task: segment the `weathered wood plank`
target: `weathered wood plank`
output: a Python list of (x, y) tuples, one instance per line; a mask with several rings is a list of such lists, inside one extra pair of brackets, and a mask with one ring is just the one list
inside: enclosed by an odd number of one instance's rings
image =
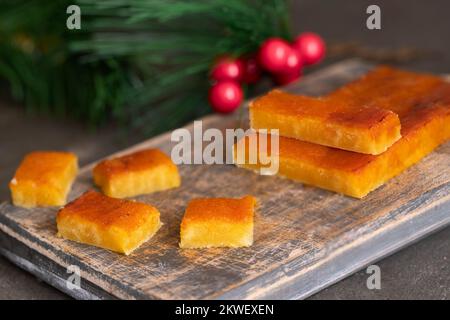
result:
[[(72, 264), (78, 265), (86, 282), (85, 291), (101, 298), (197, 299), (208, 298), (302, 298), (342, 278), (373, 261), (433, 231), (450, 223), (450, 144), (446, 143), (416, 165), (373, 192), (361, 201), (276, 177), (260, 176), (230, 165), (181, 165), (182, 186), (175, 190), (137, 197), (137, 200), (151, 203), (160, 209), (164, 225), (154, 238), (128, 257), (97, 248), (74, 243), (56, 237), (55, 216), (57, 208), (44, 208), (29, 210), (14, 207), (8, 203), (0, 205), (0, 228), (4, 233), (3, 250), (14, 262), (24, 259), (47, 273), (38, 276), (48, 279), (55, 277), (64, 278), (65, 267)], [(187, 203), (191, 198), (220, 196), (235, 197), (246, 194), (254, 195), (261, 201), (255, 220), (255, 243), (251, 248), (229, 249), (182, 250), (178, 248), (180, 221)], [(371, 66), (356, 59), (337, 64), (305, 78), (301, 83), (290, 87), (290, 91), (315, 95), (322, 94), (366, 72)], [(214, 115), (203, 118), (203, 127), (236, 128), (247, 120), (238, 116), (221, 117)], [(165, 134), (123, 151), (125, 152), (148, 147), (158, 147), (169, 154), (171, 149), (170, 134)], [(90, 166), (86, 166), (79, 176), (70, 195), (71, 200), (92, 186)], [(22, 249), (16, 249), (14, 243), (22, 243)], [(82, 293), (69, 293), (83, 299)]]

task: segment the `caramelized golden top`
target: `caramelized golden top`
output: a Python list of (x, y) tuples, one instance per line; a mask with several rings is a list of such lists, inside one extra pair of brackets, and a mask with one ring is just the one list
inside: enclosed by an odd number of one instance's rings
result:
[(12, 180), (11, 184), (16, 184), (22, 181), (32, 181), (39, 184), (49, 183), (53, 184), (57, 184), (59, 180), (66, 171), (69, 166), (76, 164), (77, 158), (75, 154), (68, 152), (40, 151), (36, 151), (30, 153), (25, 156), (15, 173), (14, 179)]
[(201, 198), (190, 201), (186, 210), (182, 223), (182, 227), (186, 224), (194, 222), (205, 222), (213, 220), (218, 220), (239, 223), (248, 223), (253, 221), (254, 209), (257, 200), (251, 196), (246, 196), (240, 199), (220, 198)]
[(123, 173), (133, 172), (151, 169), (160, 166), (170, 166), (176, 169), (175, 165), (167, 155), (157, 149), (149, 149), (147, 150), (137, 151), (137, 152), (119, 157), (102, 161), (95, 166), (94, 171), (95, 174), (101, 174), (109, 177)]
[(112, 227), (117, 227), (126, 231), (132, 231), (148, 222), (153, 215), (159, 216), (159, 211), (155, 208), (149, 205), (143, 203), (126, 200), (111, 198), (95, 191), (88, 191), (68, 204), (58, 212), (57, 219), (76, 219), (85, 222), (93, 223), (100, 228), (105, 229)]
[[(423, 96), (412, 103), (410, 110), (401, 117), (402, 131), (401, 129), (402, 134), (406, 135), (414, 133), (418, 129), (423, 126), (432, 119), (443, 118), (450, 115), (450, 83), (444, 83), (439, 86), (429, 91), (428, 94)], [(446, 125), (450, 127), (450, 123)]]
[(402, 136), (412, 133), (416, 127), (417, 128), (428, 122), (430, 118), (440, 117), (450, 112), (450, 84), (439, 77), (400, 70), (389, 67), (383, 66), (375, 69), (361, 78), (350, 83), (331, 93), (328, 97), (339, 100), (350, 105), (357, 105), (364, 104), (370, 106), (380, 107), (391, 110), (399, 115), (401, 124), (401, 132)]
[(411, 110), (419, 100), (425, 96), (429, 96), (431, 92), (440, 86), (445, 82), (440, 78), (432, 75), (416, 73), (397, 69), (385, 66), (381, 66), (373, 70), (362, 77), (341, 87), (326, 97), (346, 104), (356, 106), (363, 105), (374, 107), (388, 109), (398, 114), (400, 118)]
[(378, 124), (388, 117), (395, 118), (397, 126), (399, 122), (397, 115), (389, 110), (375, 107), (369, 107), (364, 104), (355, 105), (347, 103), (341, 99), (321, 98), (317, 98), (291, 94), (278, 90), (274, 90), (255, 100), (250, 106), (251, 110), (279, 114), (287, 116), (314, 118), (326, 122), (331, 122), (347, 126), (361, 128), (369, 128)]

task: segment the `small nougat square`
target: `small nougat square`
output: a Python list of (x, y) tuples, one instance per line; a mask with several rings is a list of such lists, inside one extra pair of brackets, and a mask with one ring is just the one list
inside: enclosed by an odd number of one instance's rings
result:
[(12, 196), (12, 201), (14, 205), (24, 207), (49, 206), (63, 206), (66, 202), (66, 198), (78, 170), (77, 156), (72, 153), (66, 152), (40, 151), (36, 151), (26, 155), (17, 169), (13, 178), (9, 184)]
[(161, 225), (159, 211), (153, 206), (147, 204), (129, 200), (115, 199), (94, 191), (88, 191), (75, 200), (68, 204), (58, 212), (56, 222), (57, 222), (58, 236), (81, 243), (92, 245), (128, 255), (142, 244), (148, 240), (157, 232)]
[(180, 186), (180, 178), (177, 166), (173, 163), (169, 157), (159, 150), (155, 149), (149, 149), (136, 152), (123, 156), (102, 161), (93, 168), (94, 183), (100, 187), (103, 193), (111, 197), (120, 198), (131, 197), (143, 194), (166, 190)]
[(251, 246), (253, 242), (253, 222), (256, 199), (251, 196), (246, 196), (240, 199), (216, 198), (194, 199), (188, 205), (180, 227), (180, 248), (198, 248), (221, 247), (244, 247)]

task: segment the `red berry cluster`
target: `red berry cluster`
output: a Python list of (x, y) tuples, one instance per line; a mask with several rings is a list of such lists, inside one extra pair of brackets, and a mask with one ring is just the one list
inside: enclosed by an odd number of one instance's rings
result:
[(321, 37), (314, 33), (306, 32), (299, 35), (292, 44), (280, 38), (270, 38), (263, 42), (256, 56), (244, 58), (232, 58), (228, 57), (220, 59), (214, 66), (211, 72), (211, 78), (215, 82), (211, 88), (209, 94), (209, 100), (212, 107), (216, 112), (226, 113), (234, 111), (241, 103), (243, 99), (242, 83), (247, 84), (254, 84), (259, 80), (264, 70), (270, 74), (276, 83), (280, 85), (284, 85), (292, 82), (298, 79), (302, 73), (303, 67), (309, 65), (317, 63), (322, 60), (325, 54), (325, 44)]

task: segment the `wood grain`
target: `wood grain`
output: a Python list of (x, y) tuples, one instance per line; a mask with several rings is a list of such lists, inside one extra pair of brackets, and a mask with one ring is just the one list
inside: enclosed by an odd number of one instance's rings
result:
[[(34, 265), (44, 279), (64, 278), (65, 267), (74, 264), (81, 268), (84, 294), (65, 291), (78, 298), (88, 297), (87, 292), (98, 298), (149, 299), (279, 298), (303, 298), (371, 262), (433, 231), (450, 223), (450, 144), (446, 143), (419, 163), (360, 200), (351, 198), (277, 177), (262, 176), (228, 165), (181, 165), (182, 186), (178, 189), (137, 197), (136, 200), (150, 203), (159, 208), (164, 225), (154, 237), (131, 255), (127, 256), (57, 238), (55, 222), (57, 208), (21, 209), (4, 202), (0, 207), (0, 228), (6, 236), (1, 242), (4, 254), (17, 263), (21, 258)], [(251, 248), (186, 250), (179, 249), (179, 226), (187, 201), (197, 197), (237, 197), (250, 193), (258, 198), (260, 204), (255, 220), (255, 242)], [(323, 94), (367, 72), (371, 66), (358, 60), (351, 60), (337, 64), (305, 78), (300, 84), (288, 87), (289, 91), (315, 95)], [(223, 117), (214, 115), (203, 118), (203, 128), (235, 128), (246, 124), (245, 116), (241, 115)], [(91, 165), (82, 169), (70, 195), (71, 200), (92, 187)], [(157, 147), (169, 154), (172, 147), (169, 133), (146, 141), (121, 153), (148, 147)]]

